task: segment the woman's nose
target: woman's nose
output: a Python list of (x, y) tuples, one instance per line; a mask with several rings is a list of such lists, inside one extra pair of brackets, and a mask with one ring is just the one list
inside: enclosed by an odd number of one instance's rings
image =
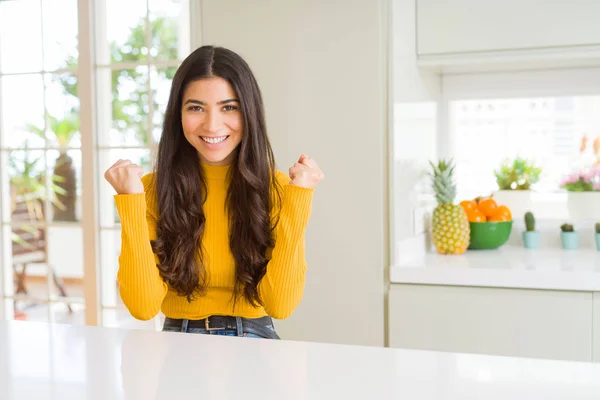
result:
[(203, 122), (203, 129), (208, 132), (216, 132), (219, 130), (221, 122), (219, 113), (217, 112), (207, 112), (205, 118)]

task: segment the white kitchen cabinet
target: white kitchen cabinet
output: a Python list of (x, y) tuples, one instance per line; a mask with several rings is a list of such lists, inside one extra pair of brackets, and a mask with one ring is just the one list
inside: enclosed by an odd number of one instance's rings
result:
[(600, 292), (594, 292), (593, 297), (593, 358), (593, 362), (600, 363)]
[[(389, 298), (389, 347), (539, 358), (584, 361), (592, 361), (593, 292), (560, 291), (430, 285), (391, 284)], [(600, 359), (600, 319), (596, 318), (596, 331), (597, 342), (595, 360)], [(596, 299), (596, 316), (600, 317), (600, 300)]]
[(597, 20), (600, 13), (600, 0), (560, 0), (549, 2), (541, 2), (537, 0), (505, 0), (501, 1), (481, 0), (417, 0), (417, 21), (418, 51), (420, 55), (497, 51), (592, 45), (600, 45), (600, 25)]

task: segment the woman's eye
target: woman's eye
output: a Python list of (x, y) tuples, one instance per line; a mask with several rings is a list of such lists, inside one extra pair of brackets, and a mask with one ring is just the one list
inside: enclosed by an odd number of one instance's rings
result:
[(189, 108), (188, 106), (188, 111), (202, 111), (202, 108), (199, 106), (190, 106)]
[(223, 107), (224, 111), (234, 111), (238, 109), (236, 106), (231, 105), (227, 105)]

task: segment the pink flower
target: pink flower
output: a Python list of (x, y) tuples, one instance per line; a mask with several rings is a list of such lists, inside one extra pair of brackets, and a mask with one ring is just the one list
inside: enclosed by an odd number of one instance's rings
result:
[(575, 173), (573, 173), (564, 177), (561, 183), (561, 185), (572, 184), (576, 183), (580, 178), (579, 174)]
[(592, 181), (594, 177), (595, 176), (593, 171), (591, 170), (587, 170), (589, 171), (582, 172), (581, 175), (581, 180), (582, 178), (584, 182), (588, 183)]

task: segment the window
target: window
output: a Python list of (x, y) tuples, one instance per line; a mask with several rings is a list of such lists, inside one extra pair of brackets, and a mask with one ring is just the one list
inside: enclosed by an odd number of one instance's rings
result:
[[(592, 165), (596, 159), (593, 143), (595, 139), (600, 137), (600, 96), (570, 96), (566, 97), (548, 97), (474, 100), (461, 100), (450, 102), (450, 121), (457, 164), (457, 177), (459, 198), (463, 199), (488, 194), (498, 189), (494, 173), (503, 161), (519, 156), (530, 159), (542, 168), (542, 175), (539, 183), (532, 188), (539, 193), (558, 193), (561, 179), (573, 169)], [(588, 137), (588, 144), (584, 153), (580, 154), (580, 146), (584, 136)]]
[[(181, 1), (135, 0), (124, 3), (117, 0), (105, 0), (106, 7), (98, 13), (96, 43), (97, 104), (99, 116), (98, 133), (98, 154), (99, 174), (103, 172), (119, 158), (132, 160), (150, 173), (162, 129), (162, 122), (170, 90), (171, 81), (181, 60), (190, 52), (189, 32), (185, 27), (190, 14)], [(116, 279), (121, 242), (120, 226), (114, 203), (114, 190), (102, 180), (99, 187), (99, 207), (102, 317), (105, 325), (124, 326), (139, 325), (152, 326), (152, 323), (142, 323), (133, 319), (120, 300)]]
[(83, 323), (84, 298), (81, 284), (83, 277), (81, 194), (81, 136), (79, 130), (79, 99), (76, 92), (78, 56), (77, 37), (78, 13), (76, 0), (47, 1), (0, 1), (0, 165), (1, 243), (3, 288), (8, 314), (31, 320), (62, 321), (68, 316), (70, 322)]
[[(189, 54), (191, 43), (189, 2), (185, 0), (99, 0), (89, 3), (72, 0), (0, 0), (0, 267), (2, 282), (0, 293), (6, 316), (31, 320), (83, 323), (96, 309), (85, 309), (86, 302), (100, 303), (102, 324), (114, 326), (142, 326), (154, 329), (154, 324), (135, 321), (120, 302), (116, 280), (120, 242), (120, 227), (114, 205), (113, 190), (102, 178), (104, 171), (119, 158), (128, 158), (150, 171), (161, 132), (162, 120), (168, 98), (171, 80), (181, 60)], [(100, 294), (90, 294), (87, 288), (95, 286), (95, 282), (84, 285), (83, 235), (91, 230), (98, 233), (97, 247)], [(97, 189), (94, 193), (98, 210), (98, 227), (83, 206), (82, 171), (97, 170)], [(80, 100), (91, 96), (90, 90), (79, 85), (82, 80), (95, 82), (95, 109), (80, 115)], [(94, 126), (93, 148), (82, 144), (81, 127)], [(94, 42), (78, 31), (81, 26), (94, 26)], [(82, 55), (95, 60), (91, 69), (80, 68)], [(93, 14), (93, 21), (80, 17)], [(94, 7), (94, 10), (82, 10), (77, 7)]]

